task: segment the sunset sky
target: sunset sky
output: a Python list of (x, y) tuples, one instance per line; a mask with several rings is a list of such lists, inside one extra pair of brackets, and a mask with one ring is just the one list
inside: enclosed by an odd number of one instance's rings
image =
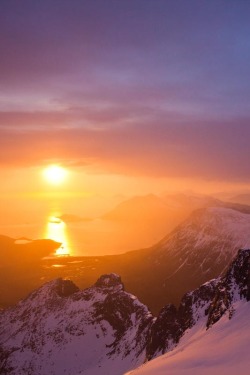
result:
[(158, 0), (62, 0), (24, 1), (0, 0), (0, 44), (1, 48), (0, 71), (0, 147), (1, 197), (10, 198), (20, 193), (44, 194), (52, 188), (42, 180), (40, 171), (49, 164), (59, 164), (67, 168), (70, 176), (63, 187), (65, 191), (87, 194), (106, 192), (117, 194), (130, 189), (136, 193), (171, 188), (202, 188), (214, 186), (212, 190), (237, 187), (248, 188), (250, 176), (249, 148), (250, 134), (250, 21), (250, 1)]

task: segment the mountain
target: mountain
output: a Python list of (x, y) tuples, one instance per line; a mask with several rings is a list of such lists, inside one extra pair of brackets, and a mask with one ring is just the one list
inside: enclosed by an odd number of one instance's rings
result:
[(210, 207), (197, 210), (173, 231), (157, 244), (149, 248), (128, 253), (115, 258), (99, 259), (95, 266), (96, 270), (113, 270), (121, 275), (127, 288), (136, 295), (156, 314), (168, 302), (178, 305), (183, 294), (197, 287), (208, 280), (222, 275), (236, 254), (239, 248), (250, 248), (250, 215), (224, 207)]
[[(120, 203), (112, 210), (103, 215), (102, 219), (111, 223), (115, 223), (120, 226), (120, 232), (116, 226), (117, 233), (117, 248), (123, 237), (123, 242), (127, 243), (127, 250), (132, 250), (138, 248), (150, 246), (160, 240), (165, 235), (171, 231), (191, 214), (192, 211), (202, 207), (219, 206), (223, 205), (224, 203), (212, 197), (206, 196), (194, 196), (183, 194), (167, 194), (160, 196), (149, 194), (144, 196), (135, 196)], [(114, 232), (114, 238), (116, 235)], [(123, 232), (124, 236), (122, 237)]]
[(205, 195), (189, 195), (180, 193), (178, 194), (164, 194), (160, 196), (150, 194), (143, 196), (136, 196), (124, 201), (116, 206), (114, 209), (104, 215), (103, 218), (110, 220), (136, 220), (145, 218), (159, 218), (170, 213), (190, 212), (199, 208), (214, 206), (220, 206), (224, 204), (223, 202), (213, 197)]
[(232, 209), (220, 207), (211, 208), (196, 210), (190, 217), (151, 249), (150, 259), (156, 263), (155, 267), (163, 274), (163, 267), (165, 272), (164, 287), (170, 290), (173, 286), (181, 288), (184, 292), (185, 284), (185, 280), (188, 280), (188, 286), (190, 290), (209, 279), (219, 276), (223, 273), (236, 254), (239, 248), (250, 248), (250, 215)]
[(250, 333), (249, 319), (250, 309), (250, 250), (241, 250), (223, 278), (211, 281), (184, 296), (178, 310), (169, 305), (164, 308), (153, 324), (151, 338), (147, 350), (148, 358), (159, 357), (128, 374), (133, 375), (161, 375), (165, 374), (178, 375), (190, 375), (197, 374), (208, 375), (212, 373), (216, 375), (226, 374), (231, 375), (237, 374), (243, 375), (249, 372), (250, 359), (248, 348)]
[(159, 216), (164, 215), (169, 208), (162, 199), (153, 194), (149, 194), (145, 196), (136, 196), (124, 201), (119, 204), (112, 210), (105, 214), (102, 218), (109, 220), (120, 220), (118, 221), (124, 220), (128, 221), (135, 220), (142, 216), (142, 210), (145, 215), (155, 216)]
[(165, 203), (172, 207), (180, 207), (188, 209), (192, 211), (201, 208), (219, 206), (221, 206), (225, 203), (220, 200), (214, 197), (208, 195), (194, 194), (175, 193), (177, 194), (162, 194), (161, 198)]
[(231, 197), (229, 198), (230, 202), (238, 203), (241, 204), (246, 205), (250, 205), (250, 193), (247, 193), (243, 194), (238, 194)]
[(119, 276), (111, 274), (100, 277), (95, 285), (83, 291), (79, 290), (71, 281), (59, 279), (51, 281), (32, 293), (29, 297), (17, 304), (14, 308), (3, 311), (0, 315), (0, 373), (15, 375), (34, 374), (39, 375), (60, 374), (114, 374), (118, 375), (142, 363), (145, 357), (146, 340), (153, 318), (147, 308), (132, 295), (124, 291), (124, 287)]
[[(147, 364), (135, 371), (135, 374), (164, 374), (168, 371), (172, 374), (182, 374), (183, 367), (187, 374), (208, 374), (211, 368), (218, 374), (224, 364), (231, 372), (231, 363), (236, 374), (245, 374), (250, 363), (248, 350), (250, 299), (250, 250), (240, 250), (224, 276), (205, 284), (184, 296), (178, 309), (170, 304), (164, 307), (157, 318), (153, 317), (145, 305), (141, 304), (136, 297), (126, 292), (119, 276), (115, 274), (102, 275), (92, 287), (81, 291), (69, 280), (57, 279), (46, 284), (12, 308), (0, 312), (0, 374), (70, 375), (74, 374), (85, 375), (112, 374), (120, 375), (142, 364), (146, 359)], [(222, 341), (228, 338), (232, 340), (228, 343)], [(236, 362), (237, 357), (241, 359), (242, 363)]]
[[(178, 306), (184, 293), (194, 289), (208, 280), (222, 275), (225, 270), (236, 254), (238, 249), (250, 247), (250, 215), (239, 211), (223, 207), (211, 207), (195, 211), (179, 226), (155, 245), (148, 248), (117, 255), (97, 257), (72, 257), (52, 259), (45, 259), (31, 267), (24, 268), (10, 267), (0, 274), (0, 305), (5, 306), (15, 303), (33, 289), (38, 288), (44, 282), (58, 277), (69, 278), (81, 288), (86, 288), (93, 284), (101, 274), (110, 273), (116, 273), (120, 275), (127, 289), (137, 296), (141, 301), (147, 305), (154, 314), (158, 313), (163, 306), (170, 302)], [(125, 238), (126, 233), (122, 233)]]
[(162, 237), (169, 233), (178, 225), (190, 215), (192, 211), (198, 208), (223, 205), (224, 203), (214, 198), (207, 196), (198, 196), (183, 194), (164, 194), (160, 196), (152, 194), (135, 196), (122, 202), (101, 217), (99, 221), (94, 221), (93, 225), (98, 226), (95, 231), (98, 235), (93, 236), (88, 240), (89, 248), (89, 254), (116, 254), (151, 246), (161, 240)]

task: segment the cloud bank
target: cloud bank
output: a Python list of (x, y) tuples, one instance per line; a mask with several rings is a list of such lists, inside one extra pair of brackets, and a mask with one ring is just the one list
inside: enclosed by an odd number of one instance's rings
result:
[(108, 7), (103, 1), (93, 0), (85, 2), (57, 0), (43, 2), (3, 0), (0, 6), (0, 43), (2, 47), (0, 65), (1, 104), (0, 109), (0, 166), (27, 166), (41, 164), (48, 160), (60, 160), (96, 173), (112, 173), (138, 175), (177, 177), (200, 177), (208, 179), (249, 180), (248, 143), (250, 137), (250, 111), (249, 107), (250, 87), (249, 60), (250, 56), (249, 27), (250, 6), (248, 2), (204, 1), (197, 0), (168, 2), (159, 0), (138, 0), (134, 2), (108, 0)]

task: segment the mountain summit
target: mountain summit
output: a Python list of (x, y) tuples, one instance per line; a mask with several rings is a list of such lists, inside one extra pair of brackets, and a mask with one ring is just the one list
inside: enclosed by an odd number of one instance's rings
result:
[(5, 311), (0, 315), (0, 353), (1, 373), (14, 375), (29, 374), (43, 375), (56, 374), (60, 375), (81, 373), (88, 374), (122, 374), (126, 371), (142, 363), (145, 357), (145, 350), (148, 334), (153, 318), (147, 308), (138, 301), (136, 297), (124, 291), (124, 287), (119, 276), (115, 274), (102, 275), (94, 286), (83, 291), (79, 290), (71, 281), (59, 279), (47, 283), (13, 308)]

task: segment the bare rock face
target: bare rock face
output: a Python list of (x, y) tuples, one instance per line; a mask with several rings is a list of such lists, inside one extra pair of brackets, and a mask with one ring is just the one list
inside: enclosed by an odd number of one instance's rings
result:
[(192, 292), (187, 293), (182, 299), (178, 310), (172, 305), (168, 305), (164, 307), (157, 318), (154, 322), (151, 329), (151, 335), (147, 347), (147, 359), (149, 360), (157, 356), (165, 353), (169, 351), (177, 345), (180, 339), (188, 329), (192, 328), (200, 319), (206, 319), (206, 325), (208, 329), (219, 320), (226, 313), (229, 319), (233, 316), (234, 310), (234, 302), (241, 299), (250, 300), (250, 250), (239, 250), (238, 254), (230, 266), (224, 277), (212, 280), (204, 284)]
[(122, 288), (122, 290), (124, 290), (124, 286), (121, 280), (121, 277), (118, 275), (114, 273), (110, 273), (112, 274), (107, 274), (103, 275), (99, 278), (95, 284), (96, 287), (100, 287), (104, 288), (115, 287)]
[(206, 311), (215, 295), (217, 280), (213, 280), (203, 285), (199, 288), (192, 292), (187, 293), (182, 299), (178, 310), (174, 305), (170, 304), (164, 307), (155, 321), (152, 326), (150, 339), (147, 348), (147, 359), (149, 360), (159, 355), (166, 353), (175, 347), (178, 343), (180, 339), (186, 331), (188, 329), (194, 326), (199, 320), (202, 317), (206, 314)]
[(61, 297), (67, 297), (79, 291), (79, 288), (70, 280), (66, 280), (58, 279), (57, 285), (56, 288), (56, 293)]
[(214, 299), (211, 304), (209, 311), (207, 323), (207, 327), (210, 327), (220, 319), (224, 314), (228, 313), (230, 319), (234, 312), (233, 303), (240, 299), (246, 299), (248, 302), (250, 299), (250, 250), (239, 250), (238, 254), (235, 260), (231, 265), (228, 270), (224, 278), (221, 279), (216, 290), (216, 294)]

